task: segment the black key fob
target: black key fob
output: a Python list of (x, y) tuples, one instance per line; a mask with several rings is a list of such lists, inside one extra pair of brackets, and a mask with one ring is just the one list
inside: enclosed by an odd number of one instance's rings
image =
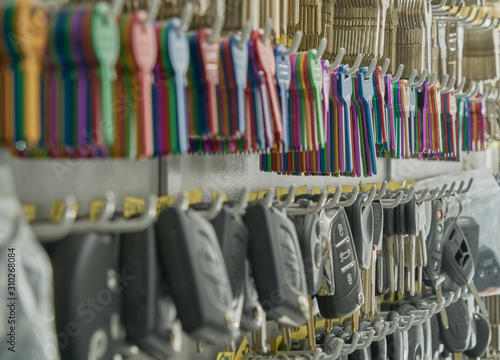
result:
[(241, 216), (233, 211), (225, 204), (219, 213), (211, 222), (214, 227), (223, 255), (230, 281), (234, 299), (233, 308), (235, 312), (235, 320), (240, 324), (244, 304), (245, 290), (245, 281), (246, 263), (248, 247), (248, 230)]
[[(408, 356), (407, 347), (405, 350), (405, 342), (404, 337), (405, 333), (403, 332), (397, 327), (395, 331), (387, 336), (387, 355), (389, 360), (407, 360)], [(396, 311), (390, 311), (388, 315), (388, 320), (393, 321), (396, 317), (398, 315)]]
[(443, 253), (443, 269), (455, 283), (462, 286), (467, 285), (473, 280), (475, 268), (472, 254), (467, 240), (463, 232), (455, 220), (447, 220), (445, 223), (444, 244)]
[(445, 329), (441, 321), (441, 317), (438, 313), (439, 320), (440, 338), (446, 349), (451, 352), (462, 352), (468, 348), (471, 329), (471, 324), (472, 320), (470, 317), (467, 303), (461, 299), (460, 299), (446, 308), (449, 324), (449, 328)]
[(368, 194), (364, 193), (359, 195), (353, 205), (345, 209), (349, 221), (356, 250), (359, 265), (361, 269), (368, 270), (370, 266), (372, 258), (373, 244), (374, 226), (372, 206), (371, 203), (365, 207), (361, 204), (368, 199)]
[(194, 338), (198, 340), (208, 340), (217, 344), (226, 344), (235, 339), (239, 332), (233, 308), (233, 295), (225, 263), (214, 228), (206, 219), (191, 209), (184, 211), (180, 208), (174, 206), (166, 209), (161, 213), (156, 225), (156, 236), (158, 247), (162, 277), (171, 291), (183, 329)]
[(250, 233), (249, 258), (260, 302), (269, 319), (274, 320), (283, 325), (295, 327), (305, 324), (309, 315), (309, 309), (307, 297), (307, 287), (299, 242), (294, 225), (284, 212), (261, 202), (255, 202), (248, 206), (244, 219)]
[[(334, 209), (332, 215), (328, 215), (328, 211), (323, 210), (320, 214), (320, 225), (321, 233), (324, 243), (323, 251), (325, 258), (325, 274), (324, 285), (317, 295), (318, 304), (320, 312), (323, 317), (331, 319), (336, 318), (343, 318), (351, 315), (359, 309), (364, 300), (359, 267), (355, 248), (347, 216), (343, 208)], [(335, 292), (332, 294), (332, 284)]]
[[(309, 294), (316, 294), (323, 284), (323, 267), (322, 244), (322, 240), (319, 232), (318, 215), (314, 213), (310, 214), (304, 215), (298, 215), (291, 217), (296, 229), (300, 245), (302, 257), (304, 265), (308, 291)], [(302, 201), (301, 205), (308, 206), (308, 201)]]
[(487, 318), (483, 314), (479, 313), (475, 313), (473, 320), (475, 324), (476, 338), (476, 343), (474, 347), (466, 350), (462, 353), (471, 358), (483, 358), (490, 344), (492, 336), (492, 331), (491, 326)]
[(177, 312), (171, 296), (162, 291), (163, 287), (160, 280), (157, 248), (154, 227), (150, 227), (140, 232), (121, 234), (121, 268), (126, 269), (129, 275), (136, 277), (128, 286), (124, 287), (122, 295), (123, 307), (123, 321), (126, 332), (127, 340), (136, 345), (144, 352), (158, 358), (171, 356), (181, 350), (181, 339), (182, 335), (180, 323), (176, 320)]
[(486, 246), (482, 245), (479, 249), (478, 254), (478, 261), (476, 265), (476, 269), (474, 279), (474, 283), (478, 291), (483, 291), (490, 287), (500, 287), (500, 263), (496, 254), (493, 250)]
[(264, 320), (264, 312), (258, 299), (258, 294), (255, 285), (255, 281), (252, 275), (249, 259), (245, 259), (245, 271), (244, 276), (245, 286), (244, 291), (245, 291), (243, 307), (240, 326), (242, 331), (251, 331), (249, 332), (257, 331), (261, 327)]
[[(424, 334), (423, 330), (422, 325), (415, 324), (407, 331), (408, 345), (408, 360), (419, 360), (423, 359), (424, 353)], [(402, 315), (409, 315), (411, 311), (417, 310), (411, 305), (404, 305), (398, 309), (398, 313)]]
[(127, 273), (127, 269), (121, 269), (119, 265), (119, 239), (111, 236), (93, 233), (82, 235), (72, 235), (56, 243), (49, 244), (48, 251), (53, 266), (54, 286), (55, 314), (61, 360), (112, 359), (114, 355), (118, 353), (118, 345), (123, 344), (121, 322), (121, 297), (120, 293), (137, 279)]

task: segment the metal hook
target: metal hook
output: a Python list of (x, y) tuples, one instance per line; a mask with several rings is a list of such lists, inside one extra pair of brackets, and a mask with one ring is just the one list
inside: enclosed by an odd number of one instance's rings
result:
[(326, 70), (329, 71), (335, 70), (341, 63), (345, 53), (345, 49), (341, 47), (338, 52), (336, 57), (335, 60), (326, 67)]
[(433, 86), (436, 82), (437, 78), (437, 72), (434, 72), (430, 77), (428, 85), (429, 88)]
[(416, 195), (415, 198), (416, 202), (420, 203), (424, 201), (427, 196), (429, 192), (429, 189), (427, 188), (425, 188), (422, 193), (420, 193), (418, 197)]
[(394, 333), (399, 327), (399, 322), (400, 318), (397, 314), (392, 322), (390, 322), (390, 327), (387, 333), (388, 335)]
[(216, 218), (217, 216), (220, 212), (222, 208), (223, 204), (223, 197), (222, 193), (218, 192), (216, 197), (215, 199), (207, 210), (197, 210), (196, 212), (198, 213), (210, 221)]
[(377, 63), (377, 59), (375, 58), (373, 59), (372, 59), (370, 64), (367, 70), (364, 75), (364, 78), (367, 79), (372, 75), (375, 69)]
[(445, 192), (444, 197), (447, 197), (451, 196), (454, 189), (456, 185), (456, 183), (454, 180), (451, 185), (449, 190)]
[(337, 184), (335, 193), (333, 197), (334, 198), (329, 199), (324, 206), (323, 209), (327, 210), (332, 208), (336, 207), (339, 201), (342, 194), (342, 188), (339, 184), (338, 186)]
[(471, 81), (471, 83), (467, 91), (459, 94), (455, 94), (456, 97), (463, 98), (471, 96), (472, 94), (476, 89), (477, 85), (475, 81)]
[(465, 87), (466, 79), (467, 78), (463, 77), (462, 78), (457, 88), (451, 92), (455, 95), (456, 95), (462, 92), (463, 88)]
[(417, 70), (415, 69), (413, 69), (408, 80), (407, 81), (407, 85), (410, 86), (414, 83), (417, 73)]
[(292, 215), (303, 215), (312, 213), (316, 213), (322, 210), (324, 206), (328, 195), (325, 189), (321, 194), (318, 200), (318, 201), (313, 207), (309, 208), (290, 208), (286, 209), (287, 213), (291, 214)]
[(147, 24), (153, 24), (156, 19), (157, 18), (161, 3), (161, 1), (159, 0), (153, 0), (148, 10), (148, 16), (145, 22)]
[(381, 186), (381, 188), (380, 190), (374, 198), (374, 199), (372, 200), (377, 201), (381, 199), (382, 199), (386, 192), (388, 186), (388, 182), (386, 181), (384, 181)]
[(356, 350), (357, 346), (358, 343), (360, 338), (360, 334), (356, 332), (357, 333), (354, 333), (351, 339), (351, 344), (345, 344), (342, 348), (342, 355), (348, 355), (352, 353)]
[(447, 87), (440, 92), (444, 94), (445, 94), (450, 92), (453, 88), (453, 85), (454, 87), (456, 81), (456, 77), (454, 75), (449, 82)]
[(447, 83), (449, 79), (449, 75), (447, 74), (445, 74), (443, 78), (443, 80), (441, 84), (437, 89), (438, 92), (440, 92), (445, 88)]
[(285, 49), (286, 50), (281, 51), (281, 56), (286, 57), (291, 55), (295, 53), (298, 49), (300, 45), (303, 35), (304, 34), (300, 31), (297, 31), (294, 36), (294, 37), (293, 41), (290, 47)]
[(61, 218), (61, 220), (55, 223), (48, 222), (40, 223), (33, 223), (32, 227), (36, 235), (41, 242), (46, 242), (59, 240), (63, 238), (69, 234), (74, 225), (76, 217), (76, 198), (72, 195), (68, 195), (65, 199), (65, 209), (64, 213)]
[(249, 189), (246, 187), (244, 187), (241, 195), (239, 200), (235, 206), (230, 209), (235, 213), (239, 214), (243, 213), (247, 206), (248, 202)]
[(488, 15), (490, 14), (486, 13), (482, 20), (480, 24), (472, 24), (464, 26), (464, 27), (469, 29), (472, 28), (480, 28), (484, 26), (486, 22), (487, 21), (489, 20)]
[(182, 192), (178, 194), (174, 201), (174, 206), (179, 207), (181, 210), (186, 211), (188, 210), (189, 206), (189, 201), (187, 196), (185, 192)]
[(338, 204), (339, 207), (348, 207), (352, 205), (356, 200), (359, 193), (359, 186), (355, 186), (352, 191), (350, 196), (347, 200), (343, 201), (339, 201)]
[(275, 192), (274, 188), (270, 188), (263, 198), (262, 200), (264, 204), (268, 207), (271, 207), (273, 203)]
[(264, 30), (264, 33), (261, 38), (262, 42), (264, 42), (264, 43), (269, 39), (272, 29), (272, 24), (273, 26), (272, 19), (270, 18), (267, 19)]
[(463, 209), (463, 204), (458, 192), (453, 192), (453, 195), (457, 200), (459, 204), (459, 209), (458, 213), (454, 219), (452, 220), (455, 222), (461, 217)]
[(404, 69), (404, 65), (402, 64), (400, 64), (396, 73), (393, 77), (391, 81), (392, 85), (393, 84), (397, 83), (400, 79)]
[(440, 4), (436, 5), (432, 5), (432, 11), (436, 11), (442, 9), (446, 4), (447, 0), (442, 0)]
[(492, 88), (489, 88), (485, 89), (483, 94), (478, 98), (471, 99), (470, 101), (475, 102), (479, 102), (483, 101), (489, 96), (491, 89)]
[(286, 196), (284, 201), (283, 201), (280, 199), (277, 200), (281, 200), (276, 204), (273, 206), (279, 209), (283, 209), (288, 207), (295, 202), (295, 191), (296, 187), (295, 185), (291, 185)]
[(362, 204), (361, 206), (364, 207), (366, 207), (371, 204), (374, 199), (374, 198), (376, 194), (376, 190), (377, 190), (375, 186), (373, 186), (370, 191), (368, 196)]
[(404, 198), (404, 199), (401, 200), (400, 204), (405, 204), (409, 202), (413, 197), (414, 195), (415, 189), (414, 185), (413, 187), (412, 185), (408, 191), (408, 192)]
[(191, 23), (193, 17), (194, 7), (193, 3), (190, 1), (185, 4), (185, 5), (182, 11), (181, 17), (181, 21), (180, 25), (178, 29), (180, 31), (187, 32)]
[(224, 14), (222, 13), (217, 13), (215, 17), (214, 22), (212, 25), (212, 32), (208, 37), (207, 39), (209, 43), (213, 43), (215, 40), (219, 38), (224, 22)]
[(327, 40), (324, 36), (320, 41), (320, 43), (319, 43), (315, 57), (315, 61), (320, 61), (326, 49), (327, 41)]
[(100, 222), (96, 222), (95, 226), (96, 230), (101, 232), (118, 233), (124, 233), (141, 231), (147, 228), (155, 221), (156, 217), (156, 209), (157, 195), (151, 194), (149, 198), (149, 202), (146, 207), (146, 211), (142, 215), (137, 218), (131, 219), (121, 219), (112, 221)]
[(116, 208), (116, 197), (114, 192), (109, 190), (105, 193), (105, 196), (106, 202), (104, 208), (101, 212), (101, 214), (98, 220), (96, 221), (110, 221), (113, 216), (115, 212)]
[(382, 64), (381, 72), (380, 72), (382, 76), (386, 76), (385, 75), (387, 72), (388, 68), (390, 64), (390, 59), (388, 58), (387, 57), (384, 61), (383, 66)]
[(480, 11), (477, 11), (473, 17), (472, 19), (469, 19), (463, 22), (462, 24), (465, 25), (473, 24), (478, 18), (480, 13)]
[(460, 183), (459, 188), (454, 192), (457, 192), (459, 195), (463, 189), (464, 184), (465, 186), (465, 181), (461, 180), (463, 181), (460, 181)]
[(435, 188), (434, 190), (430, 191), (430, 193), (428, 197), (423, 200), (423, 201), (427, 202), (432, 201), (436, 199), (438, 195), (440, 190), (439, 188)]
[[(385, 321), (384, 321), (383, 325), (379, 323), (375, 324), (375, 328), (380, 327), (378, 328), (382, 327), (382, 329), (379, 333), (379, 334), (372, 340), (376, 342), (381, 340), (385, 338), (389, 332), (390, 326), (389, 322)], [(379, 325), (381, 326), (378, 326)]]
[(246, 24), (241, 33), (240, 39), (238, 40), (237, 45), (240, 48), (244, 48), (250, 36), (252, 29), (252, 21), (250, 20), (248, 20)]
[(352, 67), (346, 70), (346, 75), (350, 75), (349, 76), (353, 74), (358, 70), (362, 60), (363, 56), (362, 54), (358, 54), (354, 62)]
[(404, 192), (400, 190), (397, 194), (396, 198), (392, 201), (391, 201), (388, 199), (381, 199), (382, 207), (388, 209), (394, 208), (398, 206), (401, 202), (402, 199), (404, 195)]
[(417, 88), (421, 86), (424, 82), (427, 76), (428, 71), (426, 70), (428, 69), (424, 69), (422, 72), (421, 77), (420, 75), (419, 80), (410, 85), (410, 87), (415, 88)]
[[(408, 319), (406, 325), (402, 326), (404, 327), (399, 327), (400, 331), (405, 332), (409, 330), (413, 325), (415, 321), (415, 316), (414, 314), (410, 314)], [(403, 318), (402, 320), (407, 320), (405, 319), (404, 319), (402, 315), (401, 317)]]
[(114, 0), (112, 4), (112, 12), (115, 16), (121, 14), (122, 11), (124, 6), (125, 0)]
[(470, 189), (472, 185), (474, 179), (472, 178), (470, 178), (469, 182), (466, 188), (462, 191), (459, 193), (467, 193)]

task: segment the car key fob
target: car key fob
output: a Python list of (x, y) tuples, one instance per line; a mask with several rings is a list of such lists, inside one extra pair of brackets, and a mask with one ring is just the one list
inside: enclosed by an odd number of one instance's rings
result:
[(372, 258), (373, 244), (374, 226), (372, 206), (371, 203), (367, 206), (363, 206), (363, 202), (368, 198), (368, 194), (364, 193), (358, 195), (354, 204), (345, 209), (351, 229), (360, 269), (369, 270)]
[(269, 207), (264, 203), (257, 201), (248, 206), (244, 219), (249, 231), (249, 258), (260, 302), (269, 319), (278, 321), (281, 325), (295, 327), (305, 324), (309, 316), (309, 306), (307, 296), (307, 287), (300, 248), (294, 224), (283, 211), (273, 207)]
[(476, 286), (478, 291), (483, 291), (490, 287), (500, 287), (500, 263), (496, 254), (492, 249), (484, 245), (479, 247), (478, 256), (478, 261), (476, 265), (476, 269), (474, 278), (474, 282)]
[[(53, 266), (55, 314), (57, 332), (64, 335), (58, 336), (61, 360), (112, 359), (118, 352), (118, 346), (123, 344), (121, 333), (121, 298), (118, 293), (135, 281), (135, 277), (128, 274), (126, 269), (120, 270), (119, 259), (119, 240), (115, 237), (91, 232), (84, 235), (71, 235), (60, 241), (50, 244), (47, 248)], [(68, 336), (68, 329), (70, 325), (73, 336)], [(113, 329), (113, 323), (119, 327)]]
[(171, 290), (181, 324), (184, 330), (194, 338), (198, 340), (208, 340), (219, 345), (223, 341), (229, 342), (237, 337), (239, 332), (233, 309), (233, 298), (231, 286), (225, 263), (215, 231), (210, 222), (192, 209), (185, 211), (179, 207), (174, 206), (165, 209), (159, 216), (156, 226), (156, 236), (158, 247), (162, 277)]
[[(325, 262), (325, 270), (331, 270), (326, 267), (327, 263), (331, 264), (333, 271), (330, 273), (325, 272), (325, 279), (323, 287), (317, 294), (318, 305), (322, 316), (329, 319), (346, 317), (359, 310), (364, 301), (359, 266), (349, 222), (344, 208), (340, 208), (329, 210), (322, 210), (319, 221), (320, 227), (320, 231), (323, 241), (323, 254), (331, 260)], [(337, 284), (334, 288), (334, 293), (331, 292), (332, 288), (331, 284)]]
[[(402, 331), (397, 326), (396, 329), (392, 334), (387, 335), (387, 354), (389, 360), (404, 360), (408, 359), (408, 353), (407, 348), (405, 344), (407, 344), (407, 339), (406, 342), (404, 338), (406, 333)], [(388, 315), (388, 321), (394, 321), (398, 314), (396, 311), (390, 311)]]
[(456, 221), (450, 219), (445, 222), (444, 242), (443, 251), (443, 269), (456, 284), (464, 286), (469, 284), (473, 280), (475, 268), (472, 254), (467, 240), (463, 232)]
[(477, 258), (479, 249), (479, 245), (480, 227), (478, 223), (475, 219), (471, 217), (462, 216), (457, 219), (458, 225), (462, 230), (469, 244), (474, 263), (477, 264)]
[(467, 349), (469, 342), (472, 320), (470, 317), (467, 303), (461, 299), (449, 305), (446, 309), (449, 323), (449, 328), (445, 329), (441, 320), (441, 315), (438, 316), (440, 320), (439, 325), (440, 338), (446, 349), (451, 352), (462, 352)]
[(441, 275), (441, 271), (444, 241), (444, 221), (443, 204), (442, 200), (432, 200), (432, 208), (430, 213), (431, 221), (430, 231), (426, 241), (427, 252), (428, 260), (427, 264), (423, 269), (423, 275), (424, 283), (428, 286), (435, 286), (443, 282), (445, 278)]
[(126, 269), (128, 274), (134, 277), (134, 281), (124, 288), (122, 293), (123, 309), (123, 318), (127, 339), (146, 353), (154, 357), (168, 357), (180, 352), (182, 335), (180, 323), (177, 319), (177, 313), (175, 305), (169, 294), (164, 293), (160, 278), (157, 248), (153, 225), (142, 231), (122, 234), (120, 252), (121, 268)]
[(474, 347), (466, 350), (462, 353), (471, 358), (483, 358), (490, 344), (492, 336), (492, 331), (490, 323), (486, 317), (481, 313), (475, 313), (473, 320), (475, 325), (476, 339), (476, 343)]
[[(432, 336), (431, 319), (429, 318), (422, 324), (423, 336), (423, 355), (422, 360), (433, 360), (432, 351)], [(418, 301), (415, 305), (416, 309), (421, 310), (429, 308), (429, 305), (424, 301)]]
[(255, 281), (252, 275), (249, 259), (245, 259), (245, 271), (244, 276), (245, 286), (244, 290), (245, 290), (244, 300), (240, 326), (242, 331), (247, 331), (252, 332), (256, 331), (261, 327), (264, 320), (264, 312), (260, 303), (259, 303), (257, 291), (255, 287)]
[[(423, 359), (424, 353), (424, 334), (423, 330), (422, 325), (415, 324), (407, 331), (408, 345), (408, 357), (405, 359), (412, 360), (418, 360)], [(398, 313), (402, 315), (410, 315), (410, 312), (416, 310), (415, 306), (409, 305), (403, 305), (398, 309)]]
[[(322, 245), (322, 240), (319, 233), (318, 215), (314, 213), (303, 215), (296, 215), (291, 218), (295, 226), (300, 245), (302, 257), (304, 265), (308, 292), (310, 294), (316, 294), (323, 284), (323, 266)], [(308, 207), (309, 202), (304, 200), (300, 202), (301, 206)]]

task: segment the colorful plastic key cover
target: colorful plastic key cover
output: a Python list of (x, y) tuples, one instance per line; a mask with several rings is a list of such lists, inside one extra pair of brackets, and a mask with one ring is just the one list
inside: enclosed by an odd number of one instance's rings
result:
[(318, 137), (319, 145), (323, 148), (325, 144), (325, 132), (324, 127), (322, 106), (321, 95), (323, 84), (323, 70), (321, 60), (316, 60), (317, 49), (309, 50), (307, 58), (308, 61), (309, 77), (313, 91), (316, 115), (316, 126)]
[(290, 118), (292, 119), (293, 123), (291, 126), (292, 132), (292, 144), (295, 150), (300, 151), (302, 150), (301, 135), (301, 130), (300, 107), (298, 83), (297, 77), (299, 76), (297, 72), (297, 68), (296, 64), (298, 59), (298, 54), (295, 53), (290, 56), (291, 73), (292, 73), (290, 85), (291, 92), (291, 109), (289, 110), (292, 115)]
[(280, 144), (283, 139), (283, 127), (275, 80), (276, 66), (273, 48), (269, 41), (263, 42), (262, 37), (264, 33), (264, 29), (259, 29), (254, 31), (252, 38), (254, 40), (256, 57), (260, 68), (264, 73), (270, 100), (272, 120), (273, 120), (275, 144)]
[[(344, 106), (344, 126), (345, 154), (346, 152), (345, 160), (342, 156), (340, 159), (340, 172), (342, 173), (346, 172), (351, 173), (352, 171), (352, 164), (351, 141), (351, 123), (350, 118), (351, 98), (354, 90), (352, 86), (352, 81), (351, 76), (346, 74), (346, 70), (348, 69), (348, 66), (340, 66), (339, 71), (339, 84), (341, 91), (341, 98), (343, 102)], [(341, 134), (338, 135), (342, 136)]]
[(142, 137), (141, 141), (143, 149), (141, 155), (148, 158), (154, 154), (154, 147), (152, 123), (152, 106), (151, 89), (153, 82), (153, 78), (152, 71), (155, 65), (157, 57), (156, 36), (154, 28), (152, 24), (146, 24), (148, 16), (147, 11), (137, 11), (132, 15), (131, 38), (131, 48), (138, 71), (139, 88), (141, 92), (141, 96), (139, 110), (143, 122), (141, 132)]
[(275, 57), (276, 63), (276, 78), (279, 89), (280, 89), (279, 94), (280, 98), (281, 110), (283, 126), (283, 143), (286, 150), (289, 149), (290, 144), (289, 137), (290, 129), (289, 131), (288, 112), (288, 92), (290, 88), (291, 80), (291, 65), (289, 56), (283, 56), (282, 53), (286, 48), (284, 45), (277, 45), (274, 50)]
[(33, 10), (32, 6), (34, 3), (28, 0), (24, 0), (15, 2), (15, 14), (16, 18), (15, 27), (15, 32), (22, 41), (18, 41), (17, 43), (25, 59), (24, 66), (25, 73), (24, 82), (24, 91), (22, 97), (24, 103), (29, 105), (24, 107), (25, 116), (24, 120), (24, 132), (23, 136), (29, 144), (33, 145), (38, 144), (41, 134), (41, 125), (40, 116), (41, 112), (40, 95), (40, 86), (41, 64), (45, 51), (48, 37), (47, 17), (45, 12), (41, 9)]
[(246, 42), (241, 48), (238, 44), (241, 38), (239, 35), (232, 35), (230, 38), (230, 45), (231, 57), (234, 74), (234, 79), (236, 84), (238, 116), (238, 127), (239, 135), (242, 136), (245, 132), (245, 102), (244, 97), (247, 84), (248, 60), (248, 45)]
[(362, 98), (366, 108), (366, 120), (368, 132), (368, 143), (370, 147), (370, 152), (371, 162), (373, 174), (377, 174), (376, 154), (375, 145), (375, 135), (373, 129), (373, 121), (372, 117), (373, 111), (373, 101), (374, 93), (373, 82), (370, 74), (370, 77), (365, 76), (368, 68), (361, 68), (359, 77), (361, 77), (360, 81), (362, 93)]
[(208, 38), (212, 33), (211, 29), (204, 28), (197, 31), (196, 38), (198, 46), (197, 46), (202, 67), (203, 78), (205, 83), (208, 106), (208, 111), (207, 115), (208, 121), (208, 130), (210, 136), (219, 136), (219, 129), (217, 109), (216, 88), (219, 82), (219, 45), (218, 41), (209, 42)]
[(171, 18), (167, 26), (168, 36), (168, 52), (170, 63), (175, 74), (175, 80), (177, 107), (177, 115), (179, 143), (179, 147), (181, 154), (187, 154), (189, 146), (186, 100), (186, 92), (187, 80), (186, 75), (189, 65), (189, 46), (186, 34), (184, 31), (180, 30), (181, 24), (181, 20), (177, 18)]
[(307, 93), (304, 85), (302, 68), (303, 70), (303, 66), (304, 53), (298, 53), (296, 59), (295, 74), (296, 74), (295, 78), (297, 87), (299, 93), (300, 113), (299, 117), (300, 119), (300, 125), (301, 143), (303, 150), (310, 150), (311, 143), (308, 141), (309, 135), (307, 130), (307, 126), (306, 115), (309, 110), (306, 106)]
[(113, 145), (114, 137), (113, 108), (113, 91), (112, 82), (116, 76), (115, 67), (120, 51), (120, 40), (118, 26), (112, 12), (110, 4), (103, 2), (98, 2), (94, 7), (92, 15), (90, 30), (94, 54), (98, 61), (100, 66), (98, 71), (101, 79), (101, 89), (102, 123), (105, 143), (109, 146)]

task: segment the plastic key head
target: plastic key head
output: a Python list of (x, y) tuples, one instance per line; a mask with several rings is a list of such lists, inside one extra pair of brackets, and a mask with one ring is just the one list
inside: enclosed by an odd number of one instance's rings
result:
[[(168, 22), (167, 31), (168, 57), (175, 76), (175, 86), (177, 113), (177, 119), (171, 119), (171, 121), (177, 121), (180, 153), (187, 154), (189, 147), (187, 111), (186, 106), (187, 102), (186, 93), (187, 80), (186, 75), (189, 65), (189, 46), (187, 37), (184, 31), (180, 30), (181, 24), (181, 20), (177, 18), (173, 18)], [(169, 104), (172, 106), (175, 104)]]
[(206, 98), (208, 109), (207, 115), (208, 131), (209, 137), (218, 136), (219, 134), (219, 129), (217, 109), (216, 87), (219, 83), (219, 44), (217, 40), (210, 42), (209, 37), (212, 33), (212, 29), (204, 28), (198, 30), (196, 34), (197, 47), (199, 52), (199, 56), (201, 64), (203, 80), (205, 84)]
[(276, 72), (276, 65), (273, 48), (270, 42), (266, 41), (267, 42), (262, 41), (262, 36), (264, 33), (264, 29), (259, 29), (254, 31), (252, 38), (255, 43), (255, 50), (256, 56), (260, 69), (264, 72), (267, 89), (270, 101), (271, 113), (275, 145), (279, 145), (283, 139), (283, 126), (280, 109), (276, 86), (276, 82), (275, 78)]
[(238, 115), (238, 132), (241, 137), (245, 132), (245, 106), (244, 95), (247, 84), (248, 58), (248, 46), (245, 44), (242, 48), (238, 46), (240, 35), (231, 35), (230, 40), (231, 58), (233, 67), (235, 83), (236, 83)]
[(276, 77), (280, 101), (283, 126), (283, 143), (286, 151), (291, 146), (290, 137), (291, 131), (289, 122), (288, 107), (288, 101), (290, 85), (291, 84), (292, 72), (290, 60), (290, 56), (283, 56), (281, 53), (287, 49), (284, 45), (277, 45), (274, 50), (276, 65)]
[(317, 49), (313, 49), (308, 51), (307, 58), (308, 63), (309, 77), (310, 81), (313, 92), (315, 109), (316, 115), (316, 126), (318, 137), (319, 144), (322, 149), (325, 145), (325, 136), (323, 114), (321, 97), (322, 93), (323, 81), (323, 70), (321, 60), (316, 60)]

